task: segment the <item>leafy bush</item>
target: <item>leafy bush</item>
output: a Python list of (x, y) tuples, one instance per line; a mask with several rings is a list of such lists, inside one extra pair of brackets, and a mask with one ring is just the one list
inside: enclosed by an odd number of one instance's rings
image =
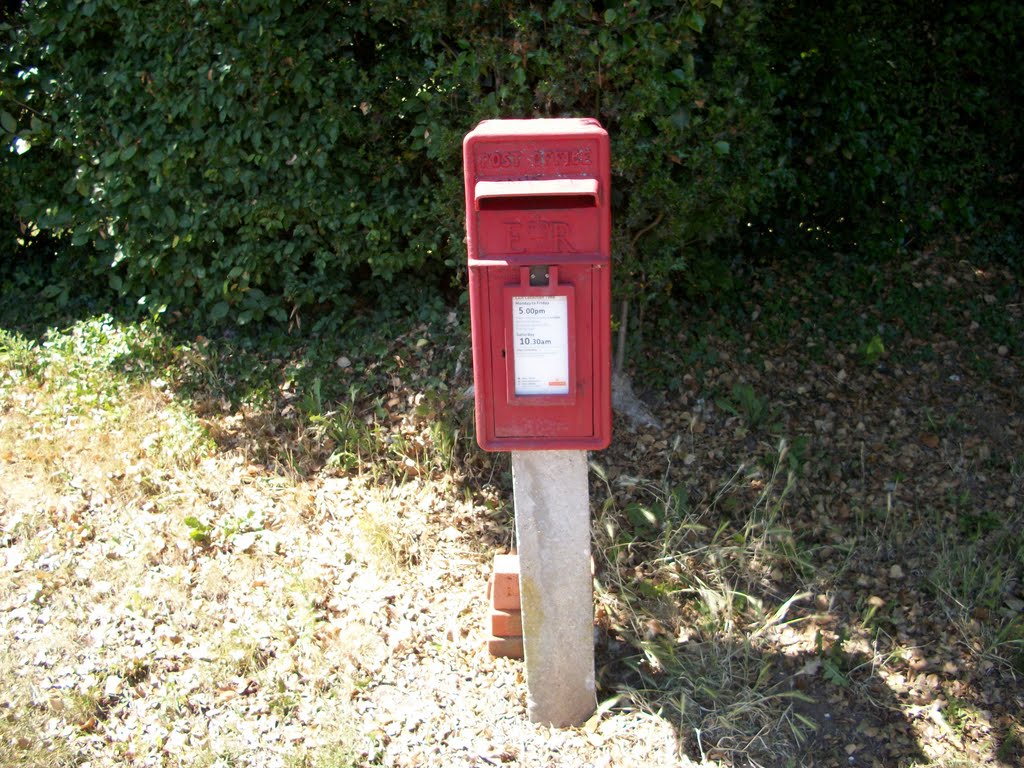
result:
[(427, 283), (444, 284), (464, 261), (460, 138), (481, 118), (591, 114), (602, 120), (614, 138), (617, 245), (623, 266), (618, 282), (626, 291), (648, 294), (669, 288), (707, 241), (734, 233), (743, 214), (772, 191), (771, 97), (758, 38), (760, 2), (634, 0), (606, 3), (561, 0), (546, 6), (515, 0), (470, 5), (432, 0), (306, 4), (287, 0), (145, 3), (138, 0), (55, 3), (27, 0), (10, 31), (5, 82), (21, 84), (18, 103), (3, 106), (19, 139), (57, 152), (66, 163), (58, 191), (24, 203), (21, 213), (39, 227), (70, 231), (74, 243), (96, 248), (95, 264), (116, 288), (152, 306), (199, 307), (208, 320), (287, 320), (320, 305), (344, 305), (374, 282), (411, 272)]
[(295, 0), (180, 0), (157, 4), (131, 0), (26, 1), (0, 20), (4, 40), (0, 86), (2, 234), (5, 250), (21, 246), (37, 229), (67, 236), (81, 247), (77, 261), (156, 313), (171, 305), (206, 321), (303, 320), (326, 309), (380, 301), (381, 287), (401, 278), (401, 293), (411, 305), (422, 296), (412, 286), (464, 285), (461, 137), (483, 117), (597, 116), (612, 134), (616, 291), (652, 306), (647, 317), (663, 321), (673, 292), (703, 293), (729, 285), (739, 236), (753, 249), (863, 249), (881, 253), (933, 235), (937, 227), (979, 229), (995, 248), (1009, 248), (1021, 201), (1018, 78), (1023, 10), (994, 0), (926, 5), (900, 0), (824, 4), (800, 0), (558, 0), (545, 4), (508, 0), (472, 4), (425, 0), (302, 3)]
[[(909, 245), (922, 246), (939, 232), (999, 232), (1018, 225), (1022, 195), (1020, 125), (1024, 116), (1017, 93), (1024, 61), (1019, 42), (1024, 31), (1024, 9), (1018, 4), (981, 0), (970, 2), (919, 3), (908, 0), (821, 2), (787, 0), (771, 3), (766, 25), (771, 29), (772, 67), (783, 85), (779, 91), (780, 126), (790, 164), (797, 173), (793, 192), (761, 225), (785, 236), (787, 247), (797, 243), (815, 249), (860, 250), (871, 256), (891, 256)], [(1003, 254), (1004, 259), (1020, 259), (1017, 251)]]

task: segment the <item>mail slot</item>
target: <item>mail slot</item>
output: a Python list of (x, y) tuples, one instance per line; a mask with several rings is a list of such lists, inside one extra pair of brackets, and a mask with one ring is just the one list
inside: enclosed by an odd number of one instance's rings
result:
[(534, 120), (490, 120), (480, 123), (464, 140), (465, 197), (477, 441), (483, 449), (493, 451), (517, 450), (600, 449), (608, 446), (611, 434), (610, 338), (610, 160), (608, 134), (593, 119), (538, 119)]

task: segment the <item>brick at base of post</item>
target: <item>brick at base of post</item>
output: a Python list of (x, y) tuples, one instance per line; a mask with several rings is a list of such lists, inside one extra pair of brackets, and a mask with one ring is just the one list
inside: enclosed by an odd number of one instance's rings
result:
[(489, 608), (487, 645), (490, 655), (522, 659), (524, 655), (521, 612), (518, 557), (514, 554), (495, 555), (493, 571), (488, 587)]

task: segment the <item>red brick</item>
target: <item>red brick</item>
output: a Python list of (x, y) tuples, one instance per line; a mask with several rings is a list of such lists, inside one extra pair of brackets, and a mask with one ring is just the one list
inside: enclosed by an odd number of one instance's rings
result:
[(494, 568), (493, 581), (491, 587), (491, 600), (493, 608), (501, 610), (520, 610), (519, 571), (518, 555), (496, 555), (494, 559)]
[(519, 637), (512, 638), (490, 637), (487, 642), (489, 651), (492, 656), (497, 656), (522, 659), (524, 655), (523, 644), (523, 639)]
[(490, 634), (499, 637), (518, 637), (522, 635), (522, 620), (520, 611), (505, 611), (497, 609), (492, 609), (490, 613)]

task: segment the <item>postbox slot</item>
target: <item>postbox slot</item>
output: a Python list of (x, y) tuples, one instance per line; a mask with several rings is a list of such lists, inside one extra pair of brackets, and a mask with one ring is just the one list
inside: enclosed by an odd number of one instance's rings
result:
[(549, 179), (543, 180), (508, 181), (480, 181), (475, 184), (475, 206), (478, 211), (539, 210), (586, 208), (596, 208), (599, 203), (599, 187), (597, 179)]
[(583, 195), (568, 195), (564, 196), (540, 195), (527, 197), (499, 197), (485, 198), (478, 201), (478, 208), (482, 211), (537, 210), (552, 210), (586, 208), (595, 208), (597, 204), (594, 197)]

